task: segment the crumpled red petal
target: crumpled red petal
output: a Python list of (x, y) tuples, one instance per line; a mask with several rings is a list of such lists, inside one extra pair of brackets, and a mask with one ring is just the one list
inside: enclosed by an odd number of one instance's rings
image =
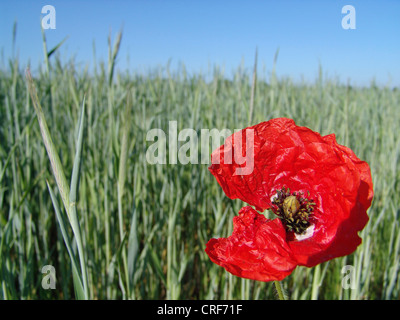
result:
[(373, 193), (372, 180), (368, 164), (358, 159), (349, 148), (337, 144), (334, 134), (321, 138), (326, 142), (320, 151), (324, 156), (321, 166), (316, 168), (315, 179), (310, 187), (317, 198), (317, 209), (314, 216), (315, 224), (315, 229), (312, 237), (302, 241), (291, 241), (289, 244), (300, 265), (311, 267), (328, 260), (350, 254), (361, 244), (361, 239), (358, 234), (365, 226), (368, 220), (367, 210), (371, 204)]
[[(305, 127), (297, 126), (293, 120), (285, 118), (277, 118), (245, 129), (227, 138), (225, 144), (212, 153), (212, 164), (209, 169), (230, 199), (238, 198), (261, 211), (270, 208), (277, 189), (288, 187), (292, 191), (308, 193), (316, 203), (313, 219), (313, 232), (302, 241), (292, 237), (287, 237), (287, 243), (298, 264), (310, 267), (325, 261), (352, 253), (362, 241), (357, 232), (363, 229), (368, 221), (367, 210), (371, 204), (373, 193), (373, 187), (370, 169), (367, 163), (359, 159), (352, 150), (337, 143), (334, 134), (323, 136)], [(254, 144), (253, 171), (246, 175), (236, 175), (237, 168), (245, 167), (247, 163), (241, 164), (224, 162), (225, 153), (246, 153)], [(254, 138), (248, 143), (245, 135), (249, 130), (254, 132)]]
[(285, 239), (286, 235), (285, 229), (279, 219), (269, 220), (249, 206), (240, 209), (239, 215), (233, 218), (234, 229), (232, 235), (227, 238), (211, 239), (207, 244), (206, 251), (212, 261), (221, 266), (234, 275), (239, 277), (262, 281), (266, 281), (281, 280), (291, 273), (297, 264)]

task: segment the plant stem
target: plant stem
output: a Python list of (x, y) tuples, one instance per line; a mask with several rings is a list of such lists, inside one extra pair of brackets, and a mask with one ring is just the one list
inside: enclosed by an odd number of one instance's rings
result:
[(280, 282), (281, 281), (274, 281), (274, 283), (278, 296), (279, 300), (286, 300), (283, 290), (282, 285)]

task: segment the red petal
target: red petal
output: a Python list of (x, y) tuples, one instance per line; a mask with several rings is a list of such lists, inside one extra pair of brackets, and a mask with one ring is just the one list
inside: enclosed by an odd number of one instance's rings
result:
[(241, 209), (238, 216), (233, 218), (234, 228), (232, 235), (227, 238), (212, 239), (207, 243), (206, 252), (213, 262), (221, 266), (234, 275), (245, 278), (262, 281), (281, 280), (291, 273), (296, 266), (296, 260), (292, 257), (290, 249), (285, 240), (286, 234), (284, 228), (279, 219), (269, 220), (248, 206)]
[(312, 237), (302, 241), (294, 241), (289, 244), (300, 265), (311, 267), (328, 260), (350, 254), (360, 245), (361, 239), (358, 234), (365, 226), (368, 220), (367, 210), (371, 204), (373, 193), (372, 179), (368, 164), (357, 158), (349, 148), (337, 144), (334, 134), (322, 138), (328, 143), (325, 155), (331, 155), (332, 159), (324, 158), (324, 165), (330, 164), (331, 170), (320, 170), (324, 177), (320, 177), (321, 184), (316, 186), (319, 200), (318, 209), (315, 213), (316, 227)]

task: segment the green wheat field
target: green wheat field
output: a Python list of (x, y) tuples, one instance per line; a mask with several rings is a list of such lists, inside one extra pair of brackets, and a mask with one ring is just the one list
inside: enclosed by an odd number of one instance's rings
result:
[[(324, 75), (323, 66), (315, 83), (294, 82), (289, 78), (277, 78), (273, 61), (267, 71), (256, 73), (239, 65), (232, 78), (227, 76), (221, 67), (213, 66), (204, 74), (188, 74), (183, 64), (174, 71), (168, 65), (150, 70), (145, 74), (118, 70), (118, 56), (121, 37), (119, 33), (113, 40), (109, 38), (109, 60), (98, 64), (91, 70), (73, 59), (61, 59), (59, 46), (50, 51), (43, 40), (45, 56), (42, 65), (29, 67), (33, 79), (16, 57), (1, 64), (0, 73), (0, 299), (276, 299), (274, 284), (236, 278), (210, 261), (203, 249), (210, 238), (231, 235), (232, 219), (244, 205), (241, 201), (228, 199), (208, 169), (209, 164), (150, 164), (146, 159), (146, 151), (153, 142), (146, 139), (148, 130), (159, 128), (168, 133), (169, 121), (177, 121), (178, 131), (190, 127), (200, 135), (201, 129), (239, 129), (278, 117), (287, 117), (324, 135), (335, 132), (338, 142), (354, 150), (357, 156), (370, 164), (376, 194), (368, 213), (371, 220), (360, 234), (364, 241), (352, 255), (332, 260), (313, 268), (299, 267), (281, 282), (289, 299), (400, 299), (400, 137), (400, 91), (396, 88), (377, 86), (372, 78), (369, 87), (352, 87)], [(350, 265), (354, 275), (351, 288), (344, 288), (342, 268)], [(48, 273), (42, 272), (45, 265), (54, 267), (54, 289), (45, 286)]]

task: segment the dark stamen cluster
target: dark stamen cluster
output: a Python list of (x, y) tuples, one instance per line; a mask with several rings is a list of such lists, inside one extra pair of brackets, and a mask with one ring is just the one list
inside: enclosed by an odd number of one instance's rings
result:
[[(295, 192), (291, 193), (289, 188), (284, 187), (280, 190), (276, 190), (277, 194), (272, 203), (274, 206), (272, 209), (278, 216), (281, 220), (285, 226), (288, 231), (292, 231), (298, 234), (303, 234), (310, 225), (309, 219), (312, 214), (314, 210), (315, 202), (311, 199), (306, 198), (304, 195)], [(309, 192), (308, 195), (309, 198)]]

